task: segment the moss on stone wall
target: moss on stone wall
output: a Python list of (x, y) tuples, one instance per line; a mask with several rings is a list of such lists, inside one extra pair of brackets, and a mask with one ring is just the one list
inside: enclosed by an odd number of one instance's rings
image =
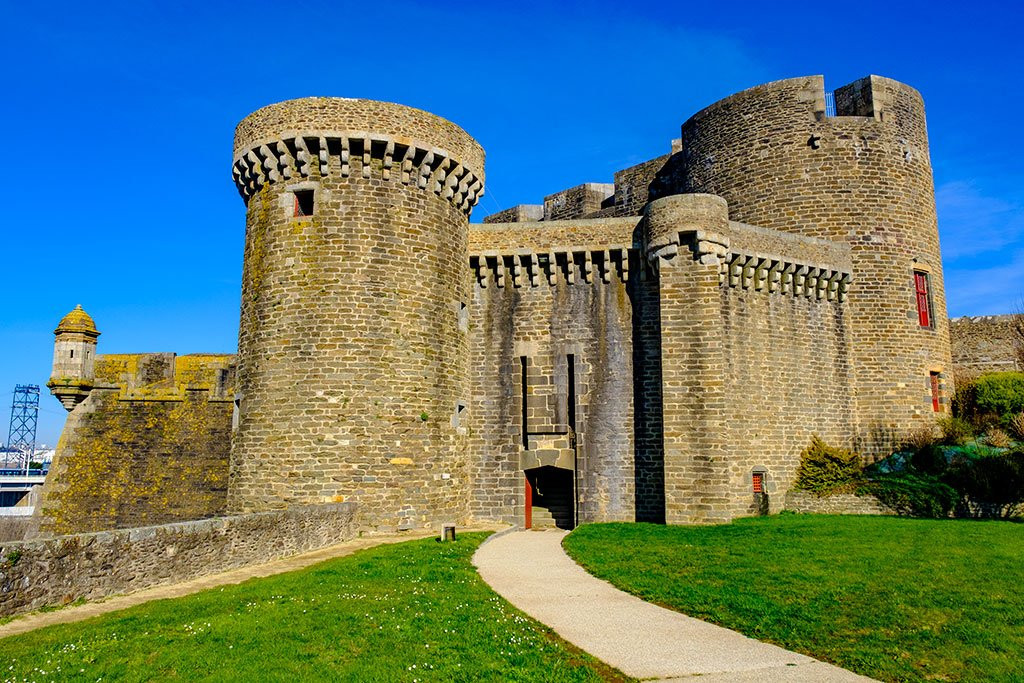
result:
[(71, 414), (59, 444), (55, 461), (43, 494), (43, 530), (54, 533), (71, 533), (202, 518), (224, 513), (231, 431), (233, 367), (229, 356), (200, 355), (176, 357), (171, 354), (135, 354), (99, 357), (97, 365), (103, 369), (106, 388), (98, 388)]

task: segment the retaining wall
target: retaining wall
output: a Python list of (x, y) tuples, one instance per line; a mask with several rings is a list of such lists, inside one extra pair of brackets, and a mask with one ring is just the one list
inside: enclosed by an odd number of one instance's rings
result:
[(806, 491), (791, 490), (786, 493), (785, 500), (785, 509), (802, 513), (896, 515), (895, 511), (880, 502), (872, 496), (859, 496), (852, 494), (836, 494), (819, 497)]
[(292, 508), (288, 510), (257, 513), (111, 531), (62, 536), (44, 540), (11, 542), (0, 545), (0, 617), (40, 608), (45, 605), (66, 604), (80, 598), (95, 599), (164, 584), (170, 584), (247, 565), (261, 563), (338, 543), (352, 538), (354, 504), (345, 503)]

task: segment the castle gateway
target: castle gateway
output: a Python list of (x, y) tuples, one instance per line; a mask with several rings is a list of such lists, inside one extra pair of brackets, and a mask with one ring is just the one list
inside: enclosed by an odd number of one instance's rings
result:
[[(72, 411), (43, 498), (48, 529), (69, 532), (328, 502), (352, 502), (362, 529), (411, 529), (443, 522), (495, 521), (539, 525), (621, 520), (701, 524), (778, 509), (812, 433), (873, 456), (948, 408), (950, 347), (923, 102), (914, 88), (874, 75), (827, 94), (818, 76), (774, 82), (736, 94), (692, 116), (665, 155), (616, 173), (613, 183), (587, 183), (469, 224), (469, 214), (484, 190), (484, 150), (458, 126), (405, 106), (364, 100), (311, 98), (273, 104), (248, 116), (236, 130), (233, 175), (246, 207), (246, 238), (238, 356), (95, 355), (98, 331), (84, 311), (75, 311), (58, 327), (52, 390)], [(116, 486), (88, 475), (101, 462)]]

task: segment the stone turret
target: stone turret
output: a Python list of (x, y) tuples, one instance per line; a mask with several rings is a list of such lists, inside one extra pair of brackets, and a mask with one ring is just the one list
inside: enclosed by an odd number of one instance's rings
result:
[(358, 99), (308, 98), (274, 104), (249, 115), (236, 129), (233, 175), (247, 208), (238, 365), (239, 420), (233, 440), (229, 505), (239, 512), (343, 500), (356, 503), (363, 521), (378, 527), (409, 528), (467, 517), (466, 436), (452, 416), (468, 401), (467, 334), (458, 321), (468, 303), (468, 215), (483, 190), (483, 149), (459, 127), (432, 114), (400, 105)]
[(813, 76), (765, 84), (734, 95), (699, 112), (682, 126), (681, 177), (675, 191), (716, 194), (727, 200), (730, 219), (767, 228), (850, 244), (854, 270), (850, 293), (854, 342), (852, 350), (859, 422), (857, 446), (865, 452), (883, 453), (911, 429), (934, 421), (935, 414), (947, 412), (952, 391), (950, 346), (924, 106), (920, 94), (908, 85), (874, 75), (835, 89), (835, 112), (827, 110), (823, 77)]
[(100, 334), (92, 318), (83, 309), (81, 305), (77, 305), (73, 310), (63, 317), (55, 330), (54, 354), (51, 377), (47, 385), (68, 411), (72, 410), (87, 397), (93, 387), (97, 339)]

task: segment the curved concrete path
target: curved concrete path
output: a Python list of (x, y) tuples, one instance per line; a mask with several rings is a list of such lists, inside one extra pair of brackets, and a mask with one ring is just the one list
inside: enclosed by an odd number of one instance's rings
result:
[(639, 679), (682, 680), (699, 675), (700, 683), (715, 681), (849, 682), (873, 680), (834, 666), (646, 602), (588, 574), (565, 554), (561, 546), (565, 531), (518, 531), (494, 536), (476, 551), (473, 561), (483, 579), (513, 605), (548, 626), (566, 640), (626, 674)]

